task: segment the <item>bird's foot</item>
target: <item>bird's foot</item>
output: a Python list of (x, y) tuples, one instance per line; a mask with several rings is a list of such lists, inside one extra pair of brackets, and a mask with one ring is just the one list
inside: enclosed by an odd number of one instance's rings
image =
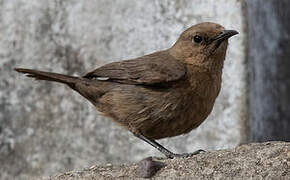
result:
[(191, 153), (187, 153), (177, 154), (173, 153), (168, 155), (167, 157), (171, 159), (176, 158), (185, 158), (189, 157), (202, 153), (207, 152), (201, 149), (200, 149), (196, 151)]

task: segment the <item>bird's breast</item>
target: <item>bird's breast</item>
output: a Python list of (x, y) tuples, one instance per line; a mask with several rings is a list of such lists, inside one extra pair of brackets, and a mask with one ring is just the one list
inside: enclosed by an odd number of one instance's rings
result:
[(193, 129), (199, 126), (208, 116), (211, 112), (213, 108), (215, 100), (218, 95), (220, 91), (221, 85), (221, 73), (196, 73), (188, 78), (189, 88), (186, 92), (188, 92), (184, 101), (187, 101), (187, 105), (184, 109), (183, 115), (181, 115), (180, 123), (179, 123), (181, 127), (188, 127), (181, 129), (181, 134), (190, 132)]
[(154, 122), (151, 127), (145, 128), (143, 130), (144, 135), (151, 138), (156, 139), (175, 136), (187, 133), (199, 126), (208, 116), (212, 110), (214, 103), (219, 91), (220, 87), (218, 80), (210, 79), (203, 79), (206, 81), (196, 81), (199, 79), (195, 79), (194, 83), (197, 83), (193, 87), (189, 79), (185, 80), (187, 82), (182, 82), (180, 87), (175, 88), (168, 92), (166, 96), (158, 101), (158, 111), (156, 118), (151, 118)]

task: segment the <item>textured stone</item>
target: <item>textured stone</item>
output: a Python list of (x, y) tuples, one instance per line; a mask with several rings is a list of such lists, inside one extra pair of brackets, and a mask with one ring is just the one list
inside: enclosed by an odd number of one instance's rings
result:
[(187, 135), (169, 139), (165, 139), (160, 142), (173, 151), (178, 152), (189, 152), (199, 149), (215, 149), (233, 147), (244, 141), (247, 137), (245, 133), (245, 125), (247, 117), (246, 100), (245, 35), (245, 26), (242, 14), (242, 1), (188, 0), (174, 1), (166, 0), (162, 1), (132, 0), (109, 1), (105, 0), (92, 1), (60, 0), (49, 1), (45, 0), (0, 0), (0, 134), (0, 179), (15, 177), (26, 177), (52, 174), (58, 172), (87, 167), (93, 164), (134, 162), (150, 155), (162, 156), (155, 149), (132, 136), (129, 132), (120, 128), (110, 121), (100, 116), (86, 100), (65, 86), (48, 82), (36, 82), (12, 71), (14, 67), (21, 67), (52, 71), (73, 75), (80, 75), (99, 66), (116, 60), (133, 58), (148, 53), (170, 47), (184, 29), (194, 24), (205, 21), (217, 22), (229, 29), (235, 29), (239, 31), (239, 35), (231, 39), (224, 70), (222, 90), (215, 105), (213, 112), (206, 122), (196, 130)]
[[(290, 143), (282, 142), (265, 142), (267, 143), (246, 144), (233, 149), (213, 151), (200, 154), (193, 157), (185, 158), (177, 158), (172, 160), (168, 159), (154, 160), (158, 162), (166, 165), (153, 176), (154, 179), (224, 179), (233, 179), (237, 180), (252, 179), (290, 179)], [(138, 164), (130, 164), (128, 165), (113, 166), (113, 165), (94, 166), (85, 170), (68, 172), (55, 176), (39, 178), (38, 179), (47, 180), (45, 179), (53, 180), (98, 179), (98, 180), (105, 179), (114, 179), (118, 178), (129, 179), (137, 179), (136, 172), (140, 165)]]

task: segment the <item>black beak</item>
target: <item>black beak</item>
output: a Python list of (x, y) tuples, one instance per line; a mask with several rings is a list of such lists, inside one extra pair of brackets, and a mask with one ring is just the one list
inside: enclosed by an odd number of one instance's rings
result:
[(214, 44), (213, 49), (214, 52), (222, 43), (223, 42), (233, 36), (237, 34), (238, 34), (238, 32), (234, 30), (223, 30), (220, 34), (213, 38), (210, 42), (210, 44)]
[(213, 39), (215, 41), (216, 40), (221, 42), (237, 34), (238, 34), (238, 32), (234, 30), (225, 30), (223, 31)]

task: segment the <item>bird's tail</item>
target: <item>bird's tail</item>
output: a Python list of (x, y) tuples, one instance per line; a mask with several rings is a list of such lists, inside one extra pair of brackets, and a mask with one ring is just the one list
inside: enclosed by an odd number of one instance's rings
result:
[(70, 86), (74, 86), (75, 83), (79, 81), (79, 78), (77, 77), (70, 76), (56, 73), (40, 71), (36, 70), (28, 69), (19, 68), (15, 68), (15, 71), (26, 74), (27, 77), (35, 78), (37, 80), (42, 80), (53, 81), (62, 83), (66, 84)]

